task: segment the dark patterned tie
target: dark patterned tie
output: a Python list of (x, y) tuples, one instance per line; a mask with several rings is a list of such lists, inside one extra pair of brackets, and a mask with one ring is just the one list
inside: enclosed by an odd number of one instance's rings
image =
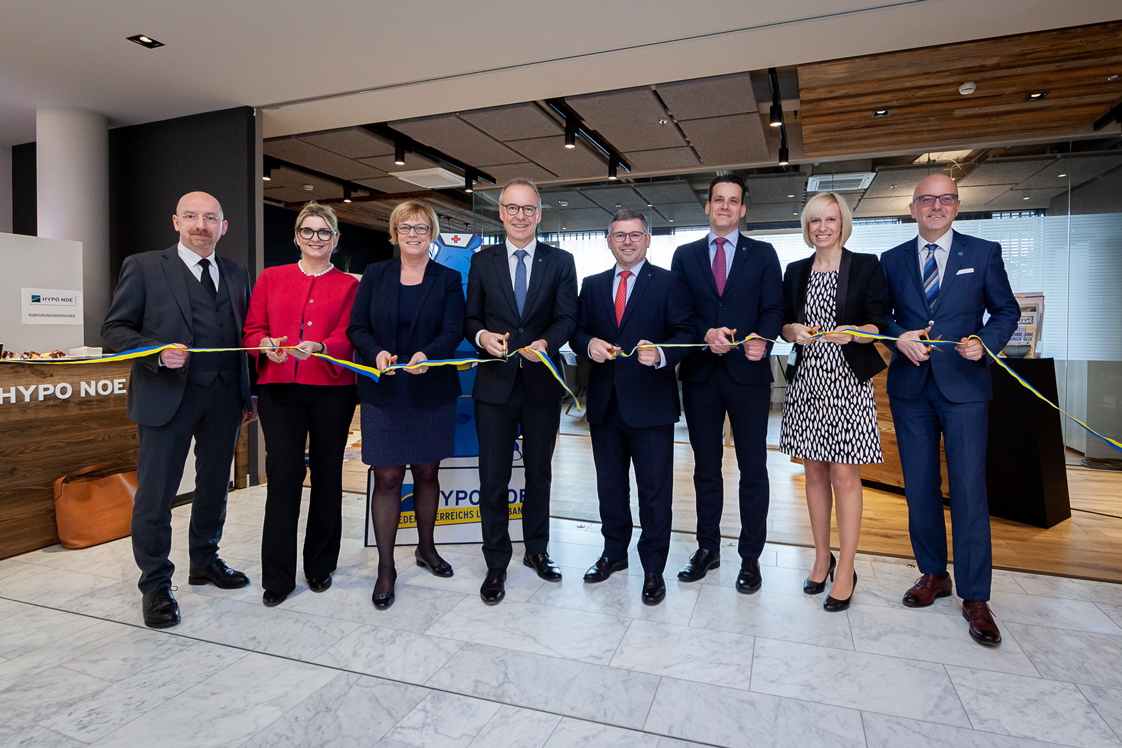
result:
[(210, 260), (205, 258), (199, 260), (198, 264), (202, 269), (200, 281), (212, 300), (216, 300), (217, 294), (217, 290), (213, 278), (209, 272)]
[(618, 328), (621, 323), (625, 310), (627, 298), (627, 279), (633, 274), (629, 271), (625, 270), (618, 274), (620, 278), (615, 301), (615, 311), (617, 326)]
[(717, 290), (718, 296), (722, 296), (726, 284), (727, 276), (727, 267), (724, 246), (727, 240), (722, 237), (717, 237), (714, 241), (716, 245), (715, 254), (712, 267)]
[(524, 261), (529, 252), (519, 249), (514, 254), (518, 257), (518, 262), (515, 273), (514, 290), (517, 308), (519, 315), (522, 315), (527, 293), (527, 270)]
[(925, 261), (923, 275), (923, 285), (929, 309), (933, 309), (935, 303), (938, 297), (939, 289), (938, 267), (935, 257), (935, 251), (939, 245), (931, 243), (924, 246), (927, 251)]

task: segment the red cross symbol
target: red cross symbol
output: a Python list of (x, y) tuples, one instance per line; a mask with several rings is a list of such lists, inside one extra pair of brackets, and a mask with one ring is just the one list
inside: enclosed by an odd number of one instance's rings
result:
[(453, 243), (457, 243), (460, 241), (460, 237), (457, 235), (453, 235), (452, 239)]

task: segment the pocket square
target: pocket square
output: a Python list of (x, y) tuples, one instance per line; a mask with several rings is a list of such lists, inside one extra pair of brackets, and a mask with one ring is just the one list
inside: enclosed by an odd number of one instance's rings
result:
[(972, 273), (974, 272), (974, 268), (964, 268), (959, 270), (956, 274), (957, 275)]

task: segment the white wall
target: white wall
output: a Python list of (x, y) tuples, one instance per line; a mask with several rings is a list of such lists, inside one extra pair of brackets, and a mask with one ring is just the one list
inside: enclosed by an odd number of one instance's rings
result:
[(21, 323), (20, 289), (25, 287), (76, 291), (83, 291), (83, 267), (82, 246), (81, 242), (24, 236), (7, 233), (0, 233), (0, 306), (0, 343), (8, 350), (19, 353), (31, 350), (42, 352), (56, 349), (64, 351), (83, 345), (84, 331), (82, 325), (25, 325)]

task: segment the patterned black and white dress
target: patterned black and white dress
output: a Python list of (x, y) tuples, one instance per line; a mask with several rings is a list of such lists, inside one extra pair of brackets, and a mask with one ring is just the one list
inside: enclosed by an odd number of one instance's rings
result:
[[(846, 464), (883, 463), (872, 380), (859, 382), (843, 357), (842, 346), (820, 341), (805, 347), (794, 381), (790, 382), (786, 392), (780, 439), (780, 451), (793, 457)], [(821, 272), (811, 271), (806, 298), (806, 325), (819, 325), (821, 330), (832, 330), (836, 325), (835, 317), (838, 271)]]

